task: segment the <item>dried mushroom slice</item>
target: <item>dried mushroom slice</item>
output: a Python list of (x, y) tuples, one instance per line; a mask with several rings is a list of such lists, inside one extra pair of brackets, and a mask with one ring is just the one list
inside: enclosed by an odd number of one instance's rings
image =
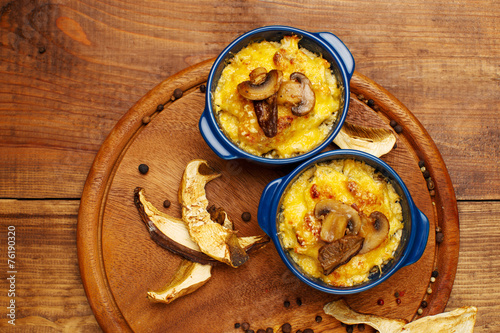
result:
[(386, 154), (392, 150), (396, 141), (395, 135), (389, 130), (382, 128), (371, 128), (353, 124), (346, 121), (333, 141), (340, 149), (352, 149), (364, 151), (378, 157)]
[(204, 160), (194, 160), (188, 163), (184, 172), (179, 190), (179, 201), (182, 205), (182, 217), (188, 228), (191, 237), (198, 245), (202, 252), (215, 259), (225, 263), (233, 267), (237, 267), (248, 261), (248, 255), (241, 246), (234, 231), (212, 221), (210, 214), (207, 210), (208, 202), (205, 191), (205, 187), (206, 183), (221, 175), (214, 172)]
[(211, 276), (211, 265), (204, 265), (183, 259), (169, 283), (159, 291), (149, 291), (147, 294), (148, 299), (155, 302), (167, 303), (167, 304), (183, 296), (191, 293), (197, 290), (207, 282)]
[[(202, 264), (209, 264), (213, 265), (220, 262), (203, 253), (197, 243), (192, 240), (186, 224), (183, 220), (171, 216), (160, 211), (150, 202), (146, 198), (144, 189), (139, 187), (134, 190), (134, 202), (143, 222), (146, 226), (151, 238), (160, 246), (189, 260)], [(252, 252), (266, 245), (270, 240), (266, 234), (257, 236), (239, 237), (238, 241), (241, 247), (247, 252)], [(218, 209), (220, 216), (223, 216), (223, 225), (227, 227), (232, 224), (229, 219), (225, 211)]]

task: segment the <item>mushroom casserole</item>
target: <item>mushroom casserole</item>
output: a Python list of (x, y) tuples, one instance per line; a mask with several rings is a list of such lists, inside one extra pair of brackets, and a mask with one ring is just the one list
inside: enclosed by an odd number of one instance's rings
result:
[(321, 280), (330, 285), (338, 287), (350, 287), (366, 282), (373, 271), (379, 272), (385, 264), (394, 258), (394, 254), (400, 243), (403, 226), (403, 219), (400, 198), (387, 178), (366, 163), (350, 159), (343, 159), (319, 163), (304, 171), (287, 189), (282, 200), (278, 220), (278, 227), (280, 239), (284, 248), (305, 274)]
[(279, 42), (260, 41), (252, 43), (234, 55), (224, 69), (214, 92), (214, 109), (219, 125), (227, 137), (245, 151), (253, 155), (271, 158), (288, 158), (308, 152), (324, 141), (330, 132), (335, 121), (341, 104), (341, 90), (330, 68), (330, 63), (321, 57), (299, 46), (300, 37), (293, 35), (286, 36)]

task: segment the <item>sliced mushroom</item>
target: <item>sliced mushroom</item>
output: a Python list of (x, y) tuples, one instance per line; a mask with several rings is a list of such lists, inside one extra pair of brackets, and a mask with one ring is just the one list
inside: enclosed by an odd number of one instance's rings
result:
[(365, 243), (364, 241), (363, 247), (359, 253), (362, 254), (366, 253), (376, 248), (382, 244), (384, 240), (388, 237), (390, 226), (389, 221), (386, 216), (382, 212), (375, 211), (370, 214), (370, 217), (362, 216), (362, 223), (359, 235), (365, 238)]
[(253, 101), (254, 109), (260, 128), (263, 130), (265, 136), (270, 138), (276, 136), (278, 131), (278, 112), (276, 100), (276, 95), (272, 95), (271, 97), (265, 100)]
[(302, 100), (302, 84), (296, 81), (284, 81), (281, 85), (277, 93), (277, 104), (282, 105), (289, 107), (297, 106)]
[(147, 294), (149, 300), (156, 302), (167, 303), (167, 304), (183, 296), (191, 293), (195, 291), (205, 284), (211, 276), (211, 265), (204, 265), (187, 260), (182, 260), (172, 278), (167, 285), (158, 291), (149, 291)]
[(266, 99), (275, 94), (278, 90), (281, 84), (282, 80), (282, 72), (278, 70), (270, 70), (266, 75), (265, 79), (259, 84), (254, 84), (251, 80), (240, 83), (237, 87), (238, 91), (240, 95), (250, 100), (262, 100)]
[(263, 67), (257, 67), (249, 74), (250, 80), (252, 84), (259, 84), (263, 83), (267, 76), (267, 70)]
[[(183, 220), (171, 216), (160, 211), (150, 202), (146, 198), (144, 189), (139, 187), (134, 190), (134, 202), (143, 222), (146, 226), (151, 238), (160, 246), (189, 260), (203, 264), (209, 264), (214, 265), (220, 262), (201, 252), (197, 243), (192, 240), (186, 225)], [(262, 247), (270, 241), (268, 235), (257, 235), (259, 236), (238, 237), (238, 241), (240, 245), (247, 253), (252, 252)], [(227, 229), (231, 223), (226, 212), (221, 209), (218, 209), (220, 215), (224, 216), (223, 220), (223, 224)]]
[(307, 114), (313, 110), (315, 103), (315, 94), (313, 90), (312, 85), (309, 79), (302, 73), (299, 72), (295, 72), (290, 75), (290, 79), (299, 82), (301, 85), (301, 100), (299, 104), (295, 106), (292, 106), (291, 111), (293, 115), (299, 116), (303, 116)]
[(237, 267), (248, 261), (248, 255), (241, 246), (234, 231), (227, 228), (211, 220), (210, 214), (207, 210), (208, 202), (205, 191), (205, 186), (207, 182), (219, 176), (208, 165), (206, 161), (202, 160), (193, 160), (187, 165), (182, 178), (179, 190), (179, 201), (182, 205), (182, 217), (188, 228), (191, 237), (198, 245), (202, 252), (217, 260), (225, 263), (233, 267)]
[(320, 237), (323, 241), (330, 242), (334, 240), (342, 238), (346, 233), (349, 235), (354, 235), (358, 234), (361, 224), (359, 213), (352, 207), (339, 201), (331, 199), (324, 199), (319, 201), (318, 201), (315, 207), (315, 216), (323, 221)]
[(344, 236), (344, 237), (336, 240), (331, 243), (327, 244), (320, 248), (318, 256), (318, 259), (323, 269), (323, 274), (328, 275), (334, 271), (338, 267), (347, 263), (361, 250), (364, 241), (363, 237), (357, 236)]
[(346, 121), (333, 141), (340, 149), (352, 149), (364, 151), (373, 155), (379, 157), (391, 151), (396, 141), (396, 137), (390, 130), (382, 128), (370, 128), (353, 124)]

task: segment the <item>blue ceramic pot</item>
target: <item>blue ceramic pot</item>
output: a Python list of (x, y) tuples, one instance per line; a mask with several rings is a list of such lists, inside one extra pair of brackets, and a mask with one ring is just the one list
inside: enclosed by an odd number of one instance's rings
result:
[[(324, 292), (335, 294), (351, 294), (365, 291), (385, 281), (400, 268), (414, 263), (420, 259), (426, 247), (429, 231), (429, 222), (427, 218), (415, 205), (408, 190), (400, 177), (390, 166), (380, 159), (372, 155), (360, 151), (350, 150), (336, 150), (323, 153), (300, 165), (288, 175), (270, 182), (262, 192), (258, 210), (258, 221), (260, 226), (272, 239), (281, 258), (286, 265), (297, 277), (308, 285)], [(351, 287), (333, 287), (320, 280), (305, 275), (298, 266), (283, 248), (278, 232), (278, 216), (282, 197), (288, 186), (293, 183), (302, 172), (317, 163), (334, 159), (352, 159), (362, 161), (379, 171), (389, 179), (401, 199), (400, 202), (402, 207), (404, 228), (400, 244), (396, 251), (394, 260), (383, 266), (382, 273), (370, 277), (368, 282)]]
[[(306, 160), (317, 154), (329, 144), (338, 133), (346, 118), (350, 95), (349, 82), (354, 70), (355, 62), (350, 52), (340, 39), (331, 33), (325, 32), (312, 33), (287, 26), (266, 26), (248, 32), (239, 37), (226, 47), (214, 62), (208, 77), (205, 107), (199, 122), (199, 128), (203, 137), (212, 150), (221, 158), (227, 160), (241, 158), (262, 164), (278, 165), (291, 164)], [(343, 89), (342, 104), (336, 121), (330, 134), (325, 141), (310, 151), (295, 157), (283, 159), (274, 159), (253, 155), (241, 149), (227, 137), (219, 127), (213, 108), (213, 96), (223, 69), (232, 56), (253, 42), (266, 40), (271, 41), (280, 41), (284, 36), (292, 34), (301, 37), (299, 45), (317, 54), (321, 54), (323, 58), (330, 62), (332, 71)]]

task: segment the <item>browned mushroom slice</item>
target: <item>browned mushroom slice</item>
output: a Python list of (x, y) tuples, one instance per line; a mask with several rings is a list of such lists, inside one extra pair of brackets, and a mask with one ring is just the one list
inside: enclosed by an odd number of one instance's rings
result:
[(227, 228), (211, 220), (210, 214), (207, 210), (208, 202), (205, 191), (205, 186), (207, 182), (219, 176), (208, 165), (206, 161), (202, 160), (193, 160), (187, 165), (182, 178), (179, 190), (179, 201), (182, 205), (182, 217), (188, 228), (191, 237), (198, 245), (202, 252), (217, 260), (225, 263), (233, 267), (237, 267), (248, 261), (248, 255), (241, 246), (234, 231)]
[(251, 83), (255, 84), (259, 84), (263, 83), (267, 76), (267, 70), (263, 67), (258, 67), (253, 70), (252, 71), (249, 75)]
[(378, 247), (388, 237), (390, 226), (389, 222), (386, 216), (380, 212), (376, 211), (371, 213), (369, 217), (363, 216), (362, 218), (363, 222), (359, 231), (359, 235), (365, 238), (365, 241), (362, 248), (359, 253), (362, 254), (366, 253)]
[(322, 228), (320, 233), (320, 237), (323, 241), (330, 242), (336, 239), (341, 239), (346, 233), (349, 235), (356, 235), (360, 229), (361, 221), (358, 212), (352, 207), (339, 201), (331, 199), (325, 199), (318, 201), (315, 207), (315, 216), (321, 220), (322, 220)]
[(237, 87), (238, 91), (240, 95), (250, 100), (264, 100), (275, 94), (278, 90), (281, 84), (282, 80), (282, 72), (278, 70), (270, 70), (267, 74), (264, 80), (259, 84), (254, 84), (251, 80), (240, 83)]
[(167, 304), (183, 296), (191, 293), (195, 291), (205, 284), (211, 276), (211, 265), (204, 265), (187, 260), (182, 260), (172, 278), (167, 285), (158, 291), (149, 291), (147, 294), (149, 300), (156, 302), (167, 303)]
[(301, 84), (301, 102), (297, 105), (292, 107), (291, 110), (292, 114), (299, 116), (303, 116), (307, 114), (313, 110), (315, 103), (315, 94), (313, 90), (312, 85), (309, 79), (303, 74), (299, 72), (295, 72), (290, 75), (290, 79), (297, 81)]
[(260, 128), (263, 130), (265, 136), (270, 138), (276, 136), (278, 131), (278, 112), (276, 100), (276, 95), (272, 95), (271, 97), (266, 100), (253, 101), (254, 109)]
[(336, 240), (331, 243), (327, 244), (320, 248), (318, 256), (318, 259), (323, 269), (323, 274), (328, 275), (333, 272), (336, 268), (349, 262), (351, 258), (358, 254), (363, 245), (364, 237), (356, 236), (346, 236), (337, 240)]
[(277, 104), (286, 106), (287, 107), (291, 107), (296, 106), (301, 103), (302, 99), (302, 84), (296, 81), (287, 81), (282, 83), (277, 93)]

